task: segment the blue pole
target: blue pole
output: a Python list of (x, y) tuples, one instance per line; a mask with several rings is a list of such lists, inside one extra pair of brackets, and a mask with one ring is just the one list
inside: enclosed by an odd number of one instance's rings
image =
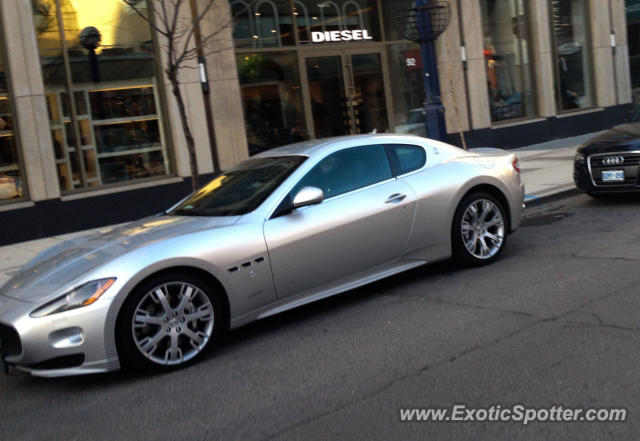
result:
[(444, 116), (444, 108), (441, 101), (441, 95), (437, 67), (435, 48), (433, 40), (426, 38), (430, 34), (431, 23), (429, 15), (427, 11), (420, 8), (423, 6), (428, 5), (430, 0), (416, 0), (416, 6), (418, 13), (418, 28), (421, 39), (421, 53), (424, 79), (425, 97), (424, 110), (425, 108), (425, 120), (427, 137), (441, 141), (447, 141), (447, 137), (446, 126)]

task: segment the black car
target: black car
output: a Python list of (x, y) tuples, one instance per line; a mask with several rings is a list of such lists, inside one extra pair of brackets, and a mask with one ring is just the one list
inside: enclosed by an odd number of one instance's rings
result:
[(577, 149), (574, 164), (574, 181), (578, 189), (594, 197), (607, 194), (633, 192), (640, 192), (640, 121), (635, 121), (617, 126), (590, 140)]

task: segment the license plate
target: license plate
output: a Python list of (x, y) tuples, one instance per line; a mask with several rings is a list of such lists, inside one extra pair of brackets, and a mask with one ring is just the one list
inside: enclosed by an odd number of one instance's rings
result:
[(602, 181), (605, 182), (623, 182), (624, 180), (624, 170), (610, 170), (608, 171), (602, 171)]

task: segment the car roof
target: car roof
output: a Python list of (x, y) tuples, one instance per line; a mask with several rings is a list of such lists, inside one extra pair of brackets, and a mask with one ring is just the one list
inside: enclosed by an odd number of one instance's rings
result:
[(312, 156), (320, 155), (324, 156), (344, 148), (377, 143), (403, 143), (418, 144), (426, 139), (413, 135), (383, 134), (367, 134), (363, 135), (351, 135), (329, 138), (311, 140), (283, 146), (268, 150), (252, 157), (254, 158), (295, 155)]

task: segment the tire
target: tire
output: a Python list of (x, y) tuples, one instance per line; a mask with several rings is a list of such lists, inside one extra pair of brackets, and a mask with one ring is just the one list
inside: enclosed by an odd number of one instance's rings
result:
[(481, 192), (468, 194), (461, 202), (455, 212), (452, 228), (452, 252), (454, 259), (466, 266), (477, 266), (489, 264), (496, 260), (502, 252), (506, 244), (507, 238), (507, 218), (502, 204), (492, 194)]
[(226, 329), (226, 319), (220, 299), (208, 282), (190, 273), (177, 271), (155, 277), (145, 282), (134, 290), (126, 300), (120, 312), (116, 327), (116, 340), (122, 365), (138, 370), (155, 371), (170, 371), (183, 367), (196, 361), (216, 342)]

